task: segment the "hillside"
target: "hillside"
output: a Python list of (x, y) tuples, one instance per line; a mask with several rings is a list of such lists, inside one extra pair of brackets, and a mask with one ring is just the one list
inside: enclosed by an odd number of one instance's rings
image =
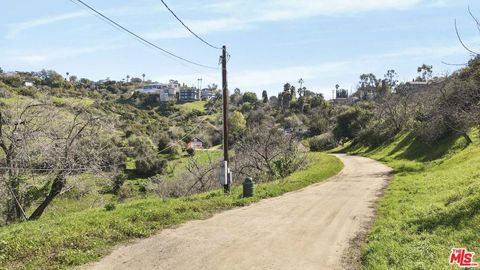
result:
[(478, 191), (480, 186), (480, 141), (477, 130), (471, 133), (474, 142), (468, 145), (463, 137), (451, 135), (430, 146), (420, 142), (407, 132), (397, 136), (391, 142), (372, 148), (356, 145), (346, 147), (341, 151), (370, 157), (384, 162), (395, 170), (395, 175), (389, 186), (385, 191), (384, 197), (378, 204), (378, 215), (368, 235), (367, 242), (362, 250), (362, 265), (364, 269), (452, 269), (448, 265), (448, 259), (452, 248), (459, 247), (477, 251), (480, 246), (478, 234), (480, 227), (480, 199)]

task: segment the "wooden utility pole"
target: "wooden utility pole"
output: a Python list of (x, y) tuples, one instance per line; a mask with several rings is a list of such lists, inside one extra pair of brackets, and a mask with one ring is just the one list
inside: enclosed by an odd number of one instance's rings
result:
[(227, 72), (227, 51), (226, 46), (222, 46), (222, 85), (223, 95), (222, 93), (223, 99), (223, 145), (224, 159), (223, 168), (226, 172), (222, 175), (227, 176), (223, 184), (225, 193), (229, 193), (231, 184), (231, 178), (228, 167), (229, 163), (229, 159), (228, 150), (229, 147), (228, 142), (228, 99), (229, 95), (228, 95)]

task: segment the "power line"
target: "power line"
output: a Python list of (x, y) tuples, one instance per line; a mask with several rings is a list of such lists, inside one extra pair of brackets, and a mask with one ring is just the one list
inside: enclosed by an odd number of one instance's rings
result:
[(137, 34), (116, 22), (86, 3), (81, 0), (75, 0), (76, 1), (95, 13), (105, 20), (111, 25), (113, 24), (115, 27), (120, 29), (126, 32), (131, 35), (144, 44), (154, 48), (160, 51), (165, 54), (193, 65), (199, 66), (204, 68), (213, 69), (219, 69), (216, 67), (214, 67), (201, 64), (187, 59), (177, 55), (169, 51), (164, 49), (153, 43), (149, 41)]
[(166, 1), (162, 0), (161, 1), (164, 5), (177, 20), (193, 35), (201, 41), (212, 48), (221, 50), (223, 48), (216, 46), (215, 46), (205, 40), (198, 35), (185, 24), (174, 12), (165, 2)]

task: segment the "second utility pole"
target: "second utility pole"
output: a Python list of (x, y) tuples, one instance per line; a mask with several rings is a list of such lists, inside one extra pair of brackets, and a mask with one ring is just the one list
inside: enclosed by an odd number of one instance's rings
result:
[(229, 149), (228, 140), (228, 95), (227, 72), (227, 51), (226, 46), (222, 46), (222, 79), (223, 113), (223, 143), (224, 161), (223, 166), (224, 171), (224, 175), (226, 178), (223, 184), (225, 193), (229, 193), (231, 184), (231, 174), (228, 168), (229, 162), (228, 147)]

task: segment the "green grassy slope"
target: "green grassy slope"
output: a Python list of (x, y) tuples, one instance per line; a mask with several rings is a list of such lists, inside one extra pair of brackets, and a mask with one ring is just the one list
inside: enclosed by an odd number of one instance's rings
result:
[(257, 185), (255, 198), (241, 198), (241, 186), (234, 187), (230, 195), (226, 196), (219, 190), (184, 198), (162, 200), (157, 198), (139, 200), (117, 206), (113, 211), (107, 211), (103, 209), (93, 209), (53, 218), (42, 218), (36, 221), (0, 228), (0, 268), (15, 269), (63, 269), (93, 261), (106, 254), (110, 248), (119, 243), (136, 238), (149, 236), (161, 229), (182, 223), (188, 220), (206, 218), (218, 211), (246, 205), (270, 197), (278, 196), (286, 192), (293, 191), (323, 180), (338, 173), (343, 166), (337, 158), (320, 153), (310, 153), (310, 162), (306, 169), (295, 173), (285, 179), (273, 182)]
[(446, 138), (434, 146), (427, 146), (415, 141), (409, 134), (402, 134), (392, 142), (376, 149), (369, 149), (362, 147), (348, 147), (348, 152), (367, 156), (384, 162), (395, 169), (395, 176), (378, 206), (378, 215), (368, 237), (368, 241), (362, 251), (362, 265), (364, 269), (456, 269), (448, 264), (450, 249), (454, 247), (463, 247), (480, 254), (480, 144), (477, 136), (474, 143), (467, 146), (463, 138), (452, 136)]
[(174, 105), (181, 110), (188, 112), (195, 110), (202, 112), (205, 112), (205, 105), (208, 103), (205, 101), (193, 101), (195, 102), (190, 102)]
[[(189, 158), (188, 156), (183, 156), (175, 160), (170, 161), (167, 165), (165, 170), (165, 174), (170, 180), (177, 179), (185, 171), (185, 167), (187, 166)], [(220, 160), (222, 152), (218, 150), (214, 149), (210, 150), (209, 149), (203, 150), (200, 149), (195, 151), (195, 157), (199, 163), (204, 165), (208, 164), (210, 158), (212, 162), (218, 163)]]

